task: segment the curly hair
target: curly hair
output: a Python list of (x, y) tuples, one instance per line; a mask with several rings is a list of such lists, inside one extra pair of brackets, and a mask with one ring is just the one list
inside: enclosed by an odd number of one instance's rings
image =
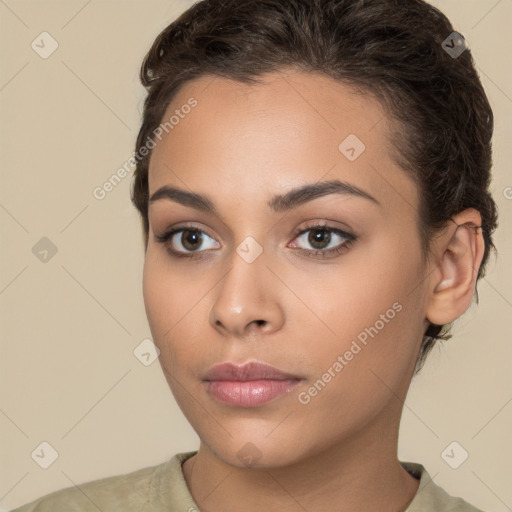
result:
[[(137, 161), (131, 195), (131, 199), (141, 216), (146, 246), (148, 242), (148, 173), (151, 151), (140, 151), (160, 124), (169, 104), (186, 82), (204, 76), (218, 76), (246, 83), (258, 83), (262, 74), (292, 67), (306, 71), (322, 73), (336, 80), (359, 88), (377, 97), (397, 123), (392, 137), (396, 161), (414, 180), (420, 193), (419, 216), (423, 255), (427, 257), (432, 236), (445, 227), (452, 216), (470, 207), (480, 211), (485, 250), (477, 276), (477, 282), (484, 274), (490, 250), (496, 250), (491, 237), (497, 226), (497, 207), (489, 191), (492, 161), (491, 141), (493, 130), (493, 113), (477, 73), (470, 50), (466, 48), (460, 55), (450, 54), (442, 44), (448, 40), (453, 48), (455, 37), (463, 41), (444, 14), (423, 0), (248, 0), (204, 0), (195, 3), (159, 34), (141, 64), (140, 79), (148, 93), (144, 105), (142, 124), (136, 142)], [(436, 340), (449, 340), (452, 324), (438, 325), (430, 323), (425, 331), (416, 366), (418, 373)]]

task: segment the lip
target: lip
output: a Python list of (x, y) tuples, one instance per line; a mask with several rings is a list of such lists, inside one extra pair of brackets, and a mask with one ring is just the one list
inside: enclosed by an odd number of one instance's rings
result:
[(242, 365), (238, 365), (228, 362), (216, 365), (209, 369), (206, 373), (203, 380), (210, 381), (242, 381), (240, 382), (259, 380), (281, 380), (300, 379), (300, 377), (280, 370), (272, 366), (266, 364), (255, 362), (250, 362)]
[(251, 362), (241, 365), (226, 362), (212, 367), (208, 370), (203, 379), (209, 394), (216, 399), (226, 404), (239, 407), (254, 407), (262, 405), (292, 390), (302, 379), (301, 377), (288, 373), (266, 364), (255, 362)]

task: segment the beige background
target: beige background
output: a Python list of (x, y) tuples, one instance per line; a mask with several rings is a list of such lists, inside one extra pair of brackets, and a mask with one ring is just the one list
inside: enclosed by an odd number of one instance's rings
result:
[[(142, 58), (161, 29), (192, 3), (188, 1), (26, 1), (0, 0), (1, 65), (0, 70), (0, 167), (1, 171), (0, 210), (2, 256), (0, 268), (1, 358), (0, 437), (1, 441), (0, 508), (4, 511), (56, 489), (162, 462), (177, 452), (195, 449), (199, 440), (175, 404), (157, 362), (146, 368), (133, 354), (133, 349), (150, 334), (145, 316), (141, 287), (143, 252), (138, 218), (129, 200), (130, 177), (124, 179), (102, 202), (94, 198), (91, 191), (102, 184), (132, 155), (144, 93), (137, 76)], [(495, 237), (500, 256), (490, 262), (488, 276), (479, 284), (480, 306), (474, 305), (460, 320), (453, 339), (433, 352), (422, 374), (414, 380), (404, 411), (399, 454), (402, 460), (422, 461), (437, 483), (487, 511), (499, 512), (512, 509), (512, 349), (511, 236), (512, 199), (511, 150), (512, 74), (510, 64), (512, 5), (511, 0), (434, 1), (450, 18), (471, 46), (496, 116), (494, 192), (500, 211), (500, 228)], [(469, 457), (456, 471), (448, 466), (440, 454), (454, 440), (469, 452)], [(30, 46), (42, 31), (48, 31), (60, 46), (48, 59), (42, 59)], [(60, 457), (45, 471), (30, 456), (42, 441), (50, 442)], [(42, 237), (50, 238), (58, 252), (44, 264), (31, 251)]]

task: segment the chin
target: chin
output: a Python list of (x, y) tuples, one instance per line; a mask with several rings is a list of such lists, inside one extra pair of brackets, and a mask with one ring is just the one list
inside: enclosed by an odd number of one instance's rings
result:
[(231, 437), (227, 435), (221, 437), (213, 435), (210, 430), (206, 436), (199, 435), (203, 445), (224, 463), (235, 468), (242, 469), (264, 470), (275, 469), (296, 464), (309, 455), (303, 451), (308, 442), (303, 436), (296, 432), (287, 432), (284, 428), (279, 436), (273, 433), (269, 437), (267, 433), (272, 429), (265, 428), (256, 433), (251, 429), (232, 433)]
[(267, 442), (265, 446), (251, 441), (241, 441), (238, 443), (235, 441), (232, 446), (210, 447), (215, 456), (227, 464), (238, 469), (267, 470), (289, 465), (296, 461), (296, 453), (292, 456), (291, 450), (283, 446), (278, 447), (273, 444)]

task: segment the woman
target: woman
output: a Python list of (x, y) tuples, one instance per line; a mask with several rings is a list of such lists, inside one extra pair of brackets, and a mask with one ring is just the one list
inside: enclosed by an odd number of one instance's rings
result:
[(493, 245), (492, 234), (496, 226), (496, 206), (489, 192), (493, 115), (463, 39), (440, 11), (422, 1), (366, 0), (217, 0), (197, 2), (159, 35), (144, 60), (140, 77), (148, 92), (135, 155), (137, 162), (132, 199), (141, 215), (146, 247), (143, 289), (147, 315), (161, 365), (175, 398), (202, 442), (196, 452), (179, 453), (163, 464), (61, 490), (20, 508), (20, 512), (54, 510), (196, 510), (214, 512), (274, 510), (403, 511), (478, 511), (475, 507), (437, 487), (422, 465), (398, 461), (397, 447), (400, 419), (409, 384), (437, 339), (446, 339), (451, 324), (468, 309)]

